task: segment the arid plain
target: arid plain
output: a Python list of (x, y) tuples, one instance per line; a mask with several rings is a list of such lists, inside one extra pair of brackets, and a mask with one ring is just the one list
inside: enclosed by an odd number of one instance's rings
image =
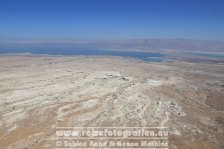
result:
[(2, 55), (0, 58), (0, 148), (6, 149), (23, 148), (32, 148), (36, 149), (55, 148), (54, 144), (50, 141), (55, 132), (55, 126), (82, 127), (88, 127), (92, 126), (99, 127), (161, 127), (159, 126), (168, 127), (169, 133), (169, 149), (219, 149), (224, 148), (224, 66), (222, 63), (214, 64), (182, 62), (163, 62), (159, 63), (145, 62), (128, 58), (104, 56), (69, 56), (65, 57), (61, 56), (45, 56), (23, 55), (18, 56)]

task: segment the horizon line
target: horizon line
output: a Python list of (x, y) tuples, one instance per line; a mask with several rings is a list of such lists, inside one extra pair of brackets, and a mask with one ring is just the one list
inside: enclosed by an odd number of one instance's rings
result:
[(134, 38), (110, 39), (103, 39), (99, 38), (101, 39), (15, 39), (9, 40), (11, 39), (6, 39), (0, 40), (0, 44), (78, 44), (76, 43), (83, 44), (89, 43), (104, 42), (117, 42), (137, 40), (174, 40), (185, 41), (183, 40), (190, 41), (200, 41), (220, 42), (224, 42), (224, 40), (218, 40), (210, 39), (212, 40), (206, 39), (202, 39), (184, 38)]

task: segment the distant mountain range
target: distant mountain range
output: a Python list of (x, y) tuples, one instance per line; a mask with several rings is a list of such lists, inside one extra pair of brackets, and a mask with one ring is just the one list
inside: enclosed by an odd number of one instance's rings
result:
[(134, 39), (130, 40), (112, 41), (99, 41), (94, 43), (90, 43), (90, 45), (102, 47), (102, 46), (106, 47), (126, 49), (130, 50), (131, 48), (132, 50), (136, 49), (145, 51), (152, 50), (173, 51), (171, 50), (178, 51), (187, 51), (191, 52), (196, 51), (217, 52), (224, 52), (224, 41), (219, 41), (201, 40), (181, 39)]
[(224, 41), (201, 40), (183, 39), (130, 39), (128, 40), (50, 40), (20, 41), (12, 42), (8, 41), (2, 42), (0, 44), (0, 51), (2, 47), (3, 48), (17, 47), (18, 46), (23, 47), (38, 46), (51, 47), (51, 48), (55, 46), (64, 47), (81, 46), (85, 46), (102, 49), (127, 50), (153, 51), (155, 50), (158, 51), (170, 51), (191, 52), (197, 51), (212, 52), (224, 52)]

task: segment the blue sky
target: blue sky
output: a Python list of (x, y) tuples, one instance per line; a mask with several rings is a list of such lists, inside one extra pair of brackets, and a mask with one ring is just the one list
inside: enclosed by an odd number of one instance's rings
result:
[(50, 40), (91, 39), (119, 39), (142, 38), (184, 38), (218, 40), (224, 40), (224, 0), (0, 0), (0, 40)]

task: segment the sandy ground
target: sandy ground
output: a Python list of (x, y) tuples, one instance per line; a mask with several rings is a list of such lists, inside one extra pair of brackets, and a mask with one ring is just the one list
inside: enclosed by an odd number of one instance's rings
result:
[(99, 127), (163, 127), (168, 127), (169, 131), (169, 149), (187, 149), (191, 148), (216, 149), (224, 147), (224, 64), (209, 64), (180, 62), (168, 63), (148, 63), (131, 59), (116, 57), (86, 57), (82, 56), (72, 57), (32, 56), (21, 56), (0, 56), (0, 148), (6, 149), (29, 148), (39, 149), (48, 148), (55, 148), (54, 144), (50, 141), (55, 132), (55, 126), (74, 127), (88, 127), (92, 126)]

